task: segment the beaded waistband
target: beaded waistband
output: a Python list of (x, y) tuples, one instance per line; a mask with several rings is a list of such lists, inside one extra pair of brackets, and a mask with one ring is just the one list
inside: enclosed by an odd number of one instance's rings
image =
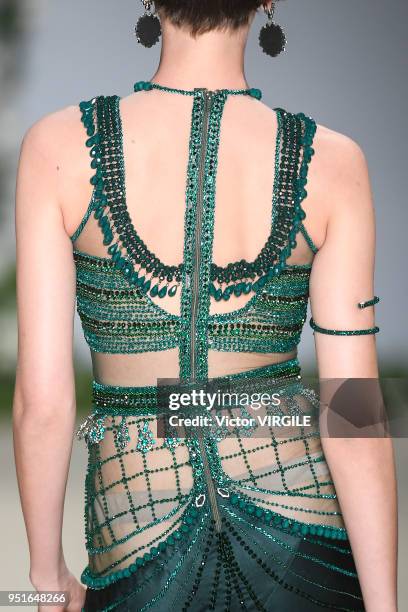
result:
[[(127, 413), (131, 415), (144, 416), (158, 413), (158, 394), (161, 388), (156, 385), (140, 386), (122, 386), (108, 385), (92, 380), (92, 401), (95, 413), (100, 414), (111, 415)], [(234, 385), (254, 385), (260, 392), (265, 385), (269, 388), (274, 385), (286, 381), (301, 380), (299, 360), (295, 358), (283, 362), (262, 366), (249, 370), (224, 376), (214, 377), (210, 379), (212, 383), (223, 385), (230, 383)], [(162, 387), (168, 391), (172, 388), (180, 389), (180, 384), (177, 380), (177, 384), (167, 384)]]

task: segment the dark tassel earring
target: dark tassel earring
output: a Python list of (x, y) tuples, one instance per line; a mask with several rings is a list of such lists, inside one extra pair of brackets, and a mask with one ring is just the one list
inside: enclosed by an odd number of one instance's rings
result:
[(264, 10), (267, 16), (268, 20), (266, 24), (261, 28), (259, 36), (259, 43), (263, 51), (268, 55), (275, 57), (285, 50), (286, 44), (286, 36), (280, 25), (273, 22), (273, 18), (275, 9), (275, 4), (276, 0), (274, 0), (270, 8), (266, 8), (264, 5)]
[(161, 34), (161, 25), (159, 19), (155, 12), (151, 12), (152, 0), (142, 0), (146, 12), (138, 19), (135, 30), (137, 41), (144, 46), (149, 48), (158, 42)]

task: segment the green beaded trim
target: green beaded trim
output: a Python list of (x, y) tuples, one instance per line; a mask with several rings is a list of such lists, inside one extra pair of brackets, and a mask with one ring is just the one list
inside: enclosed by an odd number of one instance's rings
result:
[(312, 318), (310, 320), (310, 325), (315, 332), (331, 335), (346, 336), (356, 336), (374, 334), (378, 333), (381, 330), (377, 326), (372, 328), (355, 330), (342, 330), (326, 329), (321, 327), (316, 324)]
[(380, 300), (381, 299), (377, 296), (374, 296), (373, 298), (367, 301), (358, 303), (358, 307), (359, 309), (363, 309), (367, 307), (373, 306), (379, 302)]
[(200, 513), (195, 506), (190, 505), (182, 515), (180, 527), (174, 531), (164, 540), (163, 540), (156, 546), (151, 547), (143, 556), (137, 557), (135, 561), (126, 568), (114, 572), (106, 576), (102, 576), (93, 572), (88, 565), (82, 573), (80, 579), (82, 583), (93, 589), (101, 589), (123, 578), (129, 577), (152, 560), (168, 549), (177, 546), (177, 543), (183, 542), (186, 536), (191, 533), (193, 527), (197, 525)]
[[(168, 87), (152, 81), (139, 81), (134, 84), (134, 92), (143, 91), (147, 91), (155, 89), (172, 93), (177, 93), (179, 94), (193, 96), (198, 89), (205, 89), (203, 88), (197, 88), (188, 90), (184, 89)], [(214, 91), (214, 93), (222, 92), (223, 93), (233, 95), (248, 95), (259, 100), (262, 98), (262, 93), (260, 89), (256, 88), (242, 88), (240, 89), (219, 89)]]
[[(125, 353), (172, 348), (178, 345), (180, 336), (179, 315), (172, 315), (150, 300), (146, 301), (140, 289), (129, 284), (122, 274), (118, 271), (110, 258), (100, 258), (74, 250), (74, 257), (77, 268), (78, 309), (87, 342), (94, 350), (112, 353), (119, 351)], [(208, 346), (217, 350), (230, 351), (235, 349), (262, 352), (287, 352), (297, 346), (306, 316), (310, 265), (304, 266), (287, 266), (264, 291), (253, 295), (243, 307), (230, 312), (210, 315), (208, 323)], [(138, 321), (128, 315), (128, 304), (137, 315)], [(118, 336), (111, 333), (115, 329), (124, 332)]]
[(242, 494), (232, 493), (229, 498), (229, 501), (232, 506), (236, 506), (250, 516), (255, 516), (267, 524), (286, 532), (302, 536), (313, 535), (322, 536), (329, 539), (348, 540), (347, 529), (329, 526), (321, 524), (311, 523), (305, 523), (294, 519), (290, 519), (281, 514), (275, 512), (271, 510), (267, 510), (252, 503), (250, 498)]
[(70, 236), (70, 239), (73, 243), (76, 239), (77, 240), (89, 218), (95, 205), (95, 199), (94, 201), (95, 193), (95, 188), (92, 193), (91, 199), (80, 223), (74, 233)]
[[(137, 414), (152, 415), (158, 413), (155, 409), (158, 389), (156, 385), (140, 386), (142, 387), (106, 385), (92, 380), (92, 392), (93, 404), (98, 410), (98, 414), (133, 414), (132, 410), (137, 409)], [(213, 378), (212, 381), (245, 381), (253, 379), (257, 384), (264, 377), (271, 385), (275, 379), (300, 377), (300, 366), (297, 357), (280, 363), (270, 364), (241, 372), (233, 373), (229, 375)], [(173, 385), (166, 385), (167, 390)], [(178, 388), (177, 384), (173, 387)]]
[(302, 222), (300, 229), (300, 230), (312, 252), (315, 254), (319, 251), (317, 247), (313, 241), (309, 233), (303, 223)]

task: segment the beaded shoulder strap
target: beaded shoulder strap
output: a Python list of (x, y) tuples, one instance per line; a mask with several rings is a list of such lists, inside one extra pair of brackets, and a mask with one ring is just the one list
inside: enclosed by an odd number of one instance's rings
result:
[[(145, 264), (147, 272), (151, 272), (154, 267), (159, 261), (149, 250), (141, 238), (135, 233), (130, 216), (127, 210), (123, 153), (123, 136), (119, 109), (120, 97), (116, 95), (110, 96), (98, 96), (88, 101), (80, 102), (82, 120), (87, 130), (88, 138), (86, 145), (90, 148), (91, 166), (95, 171), (91, 179), (94, 189), (92, 208), (103, 234), (103, 244), (108, 247), (108, 253), (116, 266), (127, 278), (131, 284), (139, 286), (143, 293), (149, 292), (151, 281), (137, 272), (134, 267), (134, 262)], [(166, 279), (180, 281), (180, 277), (176, 266), (166, 266)], [(175, 285), (167, 292), (174, 295)], [(160, 298), (165, 295), (158, 292)]]
[(279, 151), (277, 151), (277, 161), (279, 160), (279, 173), (275, 189), (275, 197), (272, 221), (272, 230), (271, 237), (273, 238), (275, 251), (274, 257), (264, 260), (264, 273), (255, 284), (258, 291), (273, 277), (280, 274), (286, 266), (287, 261), (297, 244), (296, 238), (298, 233), (302, 231), (304, 221), (306, 214), (302, 207), (302, 203), (308, 194), (306, 189), (309, 165), (314, 154), (314, 150), (312, 146), (317, 126), (315, 120), (303, 113), (292, 113), (282, 108), (276, 108), (282, 131), (282, 140)]
[[(90, 207), (102, 230), (104, 235), (104, 244), (109, 245), (113, 239), (113, 233), (111, 230), (108, 216), (104, 214), (104, 210), (108, 203), (108, 197), (106, 189), (109, 184), (112, 174), (111, 162), (114, 160), (109, 156), (104, 159), (106, 153), (103, 146), (102, 139), (103, 132), (100, 122), (101, 113), (104, 117), (104, 109), (109, 107), (115, 97), (98, 96), (88, 101), (84, 101), (79, 104), (82, 115), (81, 119), (86, 129), (87, 135), (86, 146), (90, 149), (91, 163), (91, 168), (95, 171), (90, 181), (94, 188), (93, 195), (91, 200)], [(110, 169), (109, 173), (104, 173), (104, 168)]]

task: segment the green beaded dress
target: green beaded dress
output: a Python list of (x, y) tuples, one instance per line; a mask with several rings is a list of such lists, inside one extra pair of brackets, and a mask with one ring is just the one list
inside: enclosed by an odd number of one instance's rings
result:
[[(213, 263), (213, 248), (217, 170), (225, 107), (240, 98), (259, 105), (260, 89), (180, 90), (141, 80), (134, 86), (138, 96), (160, 95), (162, 105), (179, 93), (191, 101), (184, 209), (183, 262), (169, 266), (152, 252), (137, 231), (128, 210), (121, 97), (101, 95), (80, 103), (86, 145), (90, 155), (93, 191), (89, 206), (72, 238), (77, 284), (77, 309), (93, 360), (92, 409), (76, 433), (88, 448), (84, 518), (88, 563), (80, 578), (87, 587), (84, 611), (251, 610), (364, 610), (362, 598), (351, 549), (330, 473), (322, 451), (318, 425), (318, 399), (303, 383), (296, 351), (307, 313), (309, 277), (316, 248), (304, 225), (303, 204), (316, 127), (313, 118), (276, 107), (276, 128), (270, 234), (254, 260), (239, 259), (224, 266)], [(229, 429), (212, 427), (198, 435), (160, 434), (158, 424), (164, 409), (159, 400), (159, 377), (185, 382), (214, 380), (209, 367), (209, 353), (236, 355), (235, 372), (215, 377), (215, 382), (234, 390), (263, 392), (281, 390), (280, 406), (263, 405), (264, 415), (309, 416), (309, 426), (296, 419), (283, 429), (247, 423)], [(157, 382), (140, 385), (141, 360)], [(242, 357), (271, 357), (260, 366), (246, 367)], [(307, 257), (293, 263), (298, 244), (307, 245)], [(167, 305), (179, 295), (180, 314), (171, 313)], [(235, 405), (225, 408), (231, 413), (248, 414), (248, 407)], [(104, 255), (86, 247), (98, 240)], [(225, 308), (238, 298), (240, 307)]]

